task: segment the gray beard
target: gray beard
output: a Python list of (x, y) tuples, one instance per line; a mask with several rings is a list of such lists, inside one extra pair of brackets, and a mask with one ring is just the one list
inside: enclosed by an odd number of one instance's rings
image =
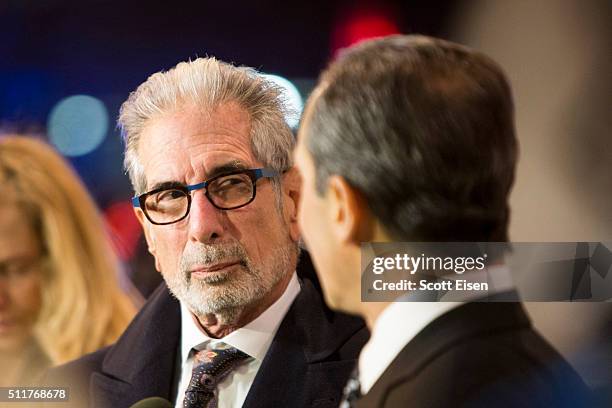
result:
[[(185, 303), (188, 308), (198, 317), (214, 314), (220, 324), (229, 324), (235, 321), (242, 311), (250, 305), (256, 304), (269, 294), (276, 285), (288, 274), (295, 270), (298, 251), (298, 246), (289, 239), (284, 244), (276, 247), (271, 256), (266, 259), (262, 265), (254, 265), (243, 246), (237, 241), (220, 244), (198, 244), (187, 247), (181, 259), (179, 273), (172, 276), (164, 276), (170, 290), (176, 298)], [(239, 263), (228, 272), (215, 273), (201, 278), (192, 278), (189, 272), (195, 265), (206, 266), (229, 261)]]

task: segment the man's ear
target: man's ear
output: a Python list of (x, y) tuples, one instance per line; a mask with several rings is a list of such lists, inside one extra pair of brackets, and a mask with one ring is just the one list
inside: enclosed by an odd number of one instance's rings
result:
[(300, 239), (300, 235), (298, 223), (298, 208), (300, 197), (301, 177), (296, 167), (293, 167), (286, 171), (283, 175), (284, 211), (284, 216), (287, 221), (291, 238), (296, 242)]
[(333, 175), (328, 178), (328, 184), (327, 199), (329, 200), (330, 218), (332, 225), (332, 230), (338, 241), (347, 244), (358, 245), (362, 242), (372, 241), (374, 221), (368, 206), (367, 201), (361, 192), (349, 184), (342, 176)]
[(156, 255), (156, 251), (155, 240), (151, 231), (151, 224), (147, 221), (143, 211), (139, 208), (134, 208), (134, 212), (143, 230), (145, 238), (148, 248), (148, 252), (154, 257), (156, 270), (161, 273), (161, 268), (158, 260)]

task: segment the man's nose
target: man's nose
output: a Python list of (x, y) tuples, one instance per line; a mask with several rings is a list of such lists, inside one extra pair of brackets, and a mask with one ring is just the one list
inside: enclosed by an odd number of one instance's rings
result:
[(206, 196), (204, 191), (200, 190), (193, 193), (189, 217), (189, 223), (190, 239), (197, 242), (208, 243), (213, 242), (221, 238), (224, 232), (224, 211), (217, 208), (212, 204)]

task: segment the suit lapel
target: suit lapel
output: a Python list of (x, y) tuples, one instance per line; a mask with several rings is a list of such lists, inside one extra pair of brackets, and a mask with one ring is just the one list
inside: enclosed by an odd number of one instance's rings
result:
[[(331, 312), (325, 305), (317, 288), (318, 282), (312, 279), (310, 261), (304, 254), (297, 271), (300, 278), (301, 290), (282, 322), (263, 361), (246, 398), (243, 408), (266, 407), (305, 407), (309, 406), (326, 407), (337, 407), (339, 393), (355, 363), (358, 349), (367, 340), (367, 333), (361, 320), (348, 316)], [(354, 335), (359, 331), (363, 331), (362, 340), (354, 350), (346, 350), (346, 357), (339, 349)], [(333, 361), (328, 361), (333, 354)]]
[(155, 292), (104, 360), (101, 373), (96, 373), (91, 377), (90, 387), (93, 405), (100, 406), (126, 407), (144, 398), (155, 396), (171, 399), (180, 330), (180, 310), (178, 302), (170, 294), (163, 283)]
[(305, 382), (306, 359), (304, 353), (303, 346), (297, 339), (294, 322), (290, 322), (287, 315), (281, 325), (262, 363), (242, 407), (285, 406), (289, 396), (296, 398), (304, 398), (299, 395), (302, 391), (298, 385)]
[[(334, 313), (325, 306), (308, 256), (304, 254), (298, 267), (301, 290), (282, 322), (265, 357), (247, 396), (243, 407), (333, 407), (337, 407), (339, 394), (355, 363), (358, 352), (367, 339), (368, 334), (361, 319)], [(158, 396), (172, 401), (178, 347), (180, 339), (180, 309), (178, 301), (171, 296), (163, 283), (152, 296), (105, 358), (101, 373), (93, 374), (90, 384), (91, 401), (94, 407), (127, 407), (144, 398)]]
[(480, 333), (492, 332), (514, 328), (529, 327), (530, 322), (521, 304), (513, 302), (490, 303), (482, 302), (468, 303), (448, 312), (432, 322), (427, 326), (412, 340), (406, 345), (366, 395), (357, 401), (356, 408), (377, 407), (382, 406), (390, 388), (412, 376), (416, 376), (433, 359), (453, 344)]

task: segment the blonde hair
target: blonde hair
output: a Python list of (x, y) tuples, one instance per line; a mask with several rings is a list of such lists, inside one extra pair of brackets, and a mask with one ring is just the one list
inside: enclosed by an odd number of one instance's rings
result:
[(281, 88), (268, 81), (254, 69), (247, 67), (239, 67), (208, 57), (180, 63), (168, 71), (155, 73), (136, 89), (122, 105), (118, 123), (121, 129), (125, 144), (125, 156), (124, 165), (136, 193), (143, 194), (146, 187), (146, 179), (137, 154), (139, 140), (143, 129), (152, 118), (181, 108), (186, 105), (194, 105), (206, 112), (211, 112), (221, 104), (234, 102), (249, 113), (251, 121), (251, 148), (255, 157), (265, 166), (280, 172), (287, 170), (292, 166), (292, 152), (295, 142), (292, 132), (285, 120), (285, 114), (289, 113)]
[(93, 201), (73, 170), (50, 146), (32, 138), (12, 136), (0, 138), (0, 183), (16, 194), (8, 198), (15, 201), (31, 218), (39, 234), (46, 256), (44, 279), (41, 286), (42, 304), (34, 332), (38, 342), (54, 364), (60, 364), (96, 350), (115, 341), (125, 328), (135, 313), (135, 308), (131, 301), (119, 288), (117, 280), (118, 262), (105, 231), (102, 219)]

